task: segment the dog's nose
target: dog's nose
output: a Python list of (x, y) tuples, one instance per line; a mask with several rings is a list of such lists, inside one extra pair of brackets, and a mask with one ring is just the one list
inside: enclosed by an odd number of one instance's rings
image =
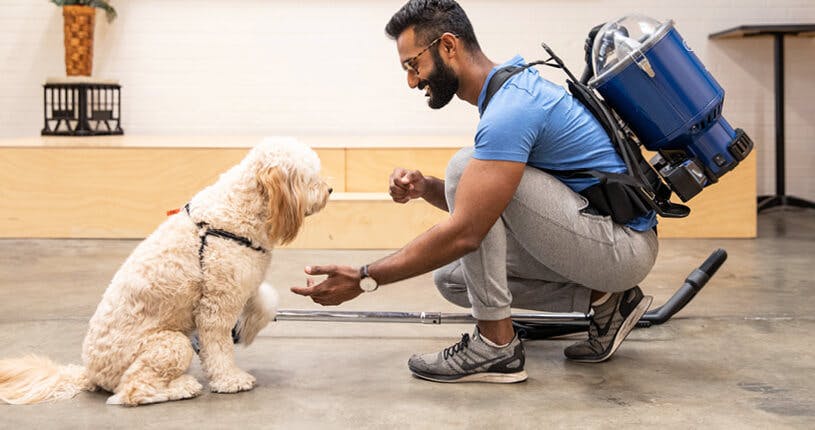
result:
[(329, 188), (328, 191), (329, 195), (330, 194), (333, 192), (333, 188)]

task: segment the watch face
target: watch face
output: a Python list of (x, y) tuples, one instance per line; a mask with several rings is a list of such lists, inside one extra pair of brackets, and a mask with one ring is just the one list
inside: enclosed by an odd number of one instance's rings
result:
[(376, 281), (373, 279), (369, 277), (365, 278), (360, 281), (360, 287), (363, 291), (367, 292), (371, 292), (377, 289), (378, 285)]

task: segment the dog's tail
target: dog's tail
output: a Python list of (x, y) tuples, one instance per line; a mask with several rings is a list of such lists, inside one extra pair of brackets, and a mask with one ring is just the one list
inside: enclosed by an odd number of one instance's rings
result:
[(276, 316), (279, 298), (278, 294), (271, 284), (263, 282), (247, 302), (244, 308), (235, 330), (235, 334), (238, 342), (247, 346), (251, 344), (259, 332)]
[(89, 379), (85, 368), (77, 365), (59, 365), (46, 358), (34, 355), (30, 355), (20, 358), (0, 360), (0, 401), (16, 405), (38, 403), (48, 401), (70, 399), (81, 391), (93, 391), (96, 387)]

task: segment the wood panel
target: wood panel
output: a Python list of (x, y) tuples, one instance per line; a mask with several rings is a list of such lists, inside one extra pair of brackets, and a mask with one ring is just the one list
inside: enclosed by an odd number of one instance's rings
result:
[(444, 178), (447, 163), (460, 148), (365, 148), (348, 148), (346, 155), (346, 192), (387, 192), (389, 177), (395, 167), (401, 167), (411, 169), (418, 169), (424, 174)]
[[(0, 141), (0, 237), (80, 238), (85, 237), (116, 238), (141, 238), (150, 233), (164, 218), (166, 211), (181, 205), (200, 189), (216, 180), (219, 174), (238, 162), (247, 152), (248, 146), (222, 147), (215, 144), (223, 139), (212, 138), (201, 145), (150, 147), (143, 140), (133, 139), (123, 146), (105, 146), (116, 142), (95, 138), (44, 140), (38, 146), (33, 138), (20, 145), (20, 141)], [(392, 204), (385, 194), (347, 194), (334, 196), (327, 209), (308, 221), (303, 235), (291, 246), (309, 248), (389, 248), (401, 246), (439, 220), (445, 214), (419, 201), (406, 205)], [(747, 238), (756, 236), (756, 156), (750, 156), (740, 167), (690, 201), (692, 213), (687, 219), (660, 219), (660, 238), (689, 238), (712, 237)], [(321, 158), (324, 172), (337, 192), (371, 193), (386, 191), (388, 177), (394, 166), (418, 168), (426, 174), (443, 177), (446, 164), (459, 147), (376, 148), (364, 146), (375, 142), (370, 139), (356, 142), (359, 146), (342, 148), (325, 139), (313, 142), (326, 146), (315, 149)], [(247, 145), (257, 139), (246, 138)], [(179, 138), (168, 143), (187, 141)], [(225, 139), (233, 143), (241, 140)]]
[[(52, 237), (138, 238), (146, 236), (164, 219), (167, 210), (179, 207), (201, 189), (215, 181), (220, 174), (241, 160), (248, 149), (210, 148), (0, 148), (0, 225), (0, 237)], [(340, 149), (326, 149), (317, 151), (323, 162), (325, 174), (336, 178), (332, 185), (339, 190), (344, 190), (344, 151)]]
[(406, 204), (395, 204), (386, 194), (374, 193), (358, 194), (350, 193), (345, 196), (335, 195), (323, 211), (308, 218), (297, 239), (288, 246), (292, 248), (367, 249), (395, 249), (403, 246), (420, 234), (447, 217), (448, 214), (422, 201), (413, 201)]
[(756, 157), (753, 153), (734, 170), (724, 175), (719, 182), (708, 187), (686, 204), (691, 208), (691, 213), (688, 217), (680, 219), (660, 219), (659, 232), (661, 238), (753, 238), (757, 236)]

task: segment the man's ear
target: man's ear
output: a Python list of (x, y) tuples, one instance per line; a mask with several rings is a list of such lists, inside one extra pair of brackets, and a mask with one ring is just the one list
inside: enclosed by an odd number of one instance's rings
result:
[(449, 33), (445, 33), (442, 37), (441, 42), (443, 54), (449, 57), (453, 56), (458, 50), (458, 44), (459, 40), (453, 35)]

